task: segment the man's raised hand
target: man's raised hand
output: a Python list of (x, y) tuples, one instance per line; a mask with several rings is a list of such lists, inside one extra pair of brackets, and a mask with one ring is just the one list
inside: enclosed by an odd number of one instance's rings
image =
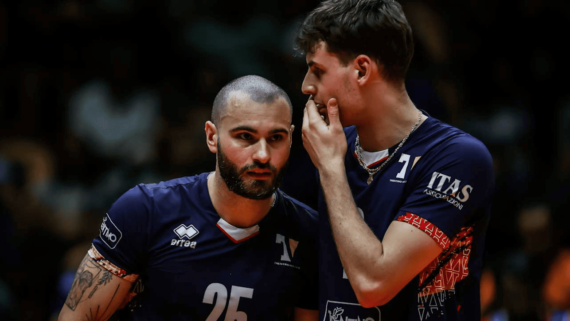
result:
[(331, 98), (328, 103), (326, 108), (327, 116), (323, 117), (319, 114), (317, 106), (311, 97), (305, 106), (302, 130), (303, 144), (310, 156), (313, 163), (319, 171), (328, 170), (336, 171), (340, 170), (344, 170), (344, 158), (347, 148), (347, 144), (342, 125), (340, 121), (338, 102), (335, 98)]

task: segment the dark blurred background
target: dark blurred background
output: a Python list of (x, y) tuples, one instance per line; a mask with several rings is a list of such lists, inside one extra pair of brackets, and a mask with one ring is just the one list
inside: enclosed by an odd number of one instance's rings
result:
[[(102, 216), (116, 198), (136, 184), (154, 182), (214, 170), (215, 158), (205, 146), (204, 123), (208, 120), (213, 99), (220, 88), (237, 77), (254, 73), (271, 80), (288, 92), (295, 107), (294, 122), (297, 128), (285, 190), (314, 206), (307, 194), (313, 186), (303, 181), (309, 160), (300, 143), (301, 111), (307, 98), (299, 91), (306, 69), (304, 57), (296, 57), (293, 48), (295, 32), (307, 13), (319, 3), (315, 0), (265, 1), (189, 0), (23, 0), (0, 2), (0, 254), (0, 320), (55, 320), (73, 279), (76, 268), (98, 231)], [(570, 93), (566, 88), (570, 50), (566, 44), (570, 11), (570, 2), (558, 0), (517, 0), (419, 1), (401, 0), (414, 32), (416, 47), (406, 86), (415, 104), (433, 116), (469, 132), (487, 145), (495, 160), (496, 188), (485, 256), (485, 271), (482, 281), (482, 309), (485, 320), (569, 320), (570, 312), (570, 269), (568, 197), (570, 193)]]

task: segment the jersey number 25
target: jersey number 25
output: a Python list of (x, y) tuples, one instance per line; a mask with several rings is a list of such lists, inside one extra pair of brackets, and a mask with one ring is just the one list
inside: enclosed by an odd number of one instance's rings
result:
[[(216, 321), (222, 314), (226, 305), (228, 296), (228, 292), (225, 286), (219, 283), (212, 283), (207, 288), (203, 299), (203, 303), (215, 305), (213, 309), (206, 321)], [(247, 315), (244, 311), (237, 311), (240, 298), (242, 297), (252, 299), (254, 289), (236, 286), (232, 286), (231, 289), (228, 306), (225, 319), (224, 321), (247, 321)], [(215, 303), (214, 300), (217, 293), (217, 298)]]

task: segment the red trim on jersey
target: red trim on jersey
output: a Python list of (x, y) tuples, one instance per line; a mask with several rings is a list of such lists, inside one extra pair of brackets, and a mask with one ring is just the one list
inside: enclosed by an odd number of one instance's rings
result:
[(236, 240), (229, 234), (218, 224), (215, 225), (231, 240), (235, 243), (240, 243), (245, 241), (259, 234), (259, 231), (257, 231), (250, 235), (242, 239), (238, 240)]
[(108, 260), (97, 250), (93, 244), (90, 250), (88, 250), (88, 255), (92, 258), (93, 262), (99, 265), (114, 275), (130, 282), (133, 282), (137, 280), (138, 276), (137, 274), (130, 274), (125, 270), (119, 267)]
[(388, 158), (388, 156), (385, 156), (385, 157), (371, 164), (367, 165), (368, 168), (371, 168), (379, 164)]
[(449, 247), (445, 250), (424, 269), (419, 275), (419, 296), (427, 299), (429, 295), (432, 295), (447, 290), (454, 290), (456, 283), (466, 278), (469, 273), (468, 265), (471, 252), (473, 227), (463, 227), (457, 235), (453, 239)]
[[(389, 156), (390, 155), (386, 156), (379, 160), (371, 164), (367, 165), (368, 168), (371, 168), (379, 164), (385, 160), (389, 157)], [(355, 151), (353, 154), (353, 155), (358, 161), (358, 157)]]
[(446, 234), (436, 226), (424, 218), (412, 213), (407, 212), (406, 214), (401, 216), (397, 218), (397, 221), (405, 222), (419, 229), (427, 234), (439, 244), (444, 250), (449, 247), (450, 241)]

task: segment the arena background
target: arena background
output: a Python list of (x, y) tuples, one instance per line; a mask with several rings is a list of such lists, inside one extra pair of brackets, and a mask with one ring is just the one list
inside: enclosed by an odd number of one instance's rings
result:
[[(268, 78), (289, 93), (295, 109), (294, 122), (296, 129), (286, 191), (311, 204), (305, 192), (315, 187), (301, 180), (300, 168), (309, 161), (302, 148), (300, 137), (302, 109), (307, 98), (299, 91), (306, 69), (304, 58), (295, 56), (293, 41), (297, 27), (318, 1), (135, 0), (20, 0), (0, 3), (0, 230), (0, 320), (56, 320), (78, 264), (98, 230), (103, 214), (116, 198), (132, 186), (213, 170), (215, 161), (205, 145), (204, 122), (209, 119), (211, 105), (217, 91), (229, 81), (250, 73)], [(486, 246), (482, 296), (484, 317), (490, 320), (545, 320), (549, 312), (570, 309), (570, 264), (567, 201), (570, 191), (570, 94), (567, 87), (569, 49), (566, 45), (570, 7), (569, 2), (553, 0), (524, 0), (414, 1), (401, 1), (414, 31), (416, 49), (406, 84), (413, 101), (433, 116), (471, 133), (487, 145), (495, 160), (496, 184), (492, 216)]]

